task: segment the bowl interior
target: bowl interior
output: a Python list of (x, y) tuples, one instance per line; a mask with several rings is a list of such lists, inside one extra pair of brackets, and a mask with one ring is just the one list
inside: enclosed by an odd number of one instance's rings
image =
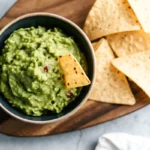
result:
[[(20, 28), (24, 28), (33, 26), (35, 27), (42, 26), (47, 28), (47, 29), (51, 28), (58, 27), (64, 31), (67, 35), (72, 36), (73, 36), (75, 41), (79, 44), (80, 49), (84, 54), (86, 57), (88, 68), (88, 76), (92, 82), (93, 74), (93, 64), (91, 51), (89, 46), (88, 43), (83, 36), (75, 27), (68, 23), (63, 20), (57, 18), (53, 16), (47, 16), (39, 15), (37, 16), (33, 16), (25, 18), (22, 19), (18, 21), (10, 26), (1, 34), (0, 39), (0, 53), (4, 46), (4, 42), (10, 35), (13, 31), (18, 29)], [(28, 120), (41, 121), (46, 121), (59, 118), (59, 117), (63, 116), (68, 113), (75, 109), (82, 101), (88, 92), (91, 85), (84, 87), (80, 95), (64, 109), (61, 113), (57, 114), (49, 113), (51, 114), (44, 115), (40, 117), (35, 117), (29, 116), (24, 114), (18, 110), (14, 108), (10, 105), (9, 104), (1, 94), (0, 97), (0, 103), (8, 110), (12, 113), (20, 117)]]

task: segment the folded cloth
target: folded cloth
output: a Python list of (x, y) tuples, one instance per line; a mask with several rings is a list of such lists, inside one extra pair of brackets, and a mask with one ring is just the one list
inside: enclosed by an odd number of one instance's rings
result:
[(126, 133), (110, 133), (106, 134), (99, 138), (99, 140), (95, 150), (150, 150), (150, 140), (149, 138), (145, 138), (143, 137), (130, 135)]

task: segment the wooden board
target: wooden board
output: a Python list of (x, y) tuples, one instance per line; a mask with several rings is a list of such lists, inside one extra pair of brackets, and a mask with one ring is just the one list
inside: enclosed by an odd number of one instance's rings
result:
[[(0, 109), (0, 132), (3, 133), (16, 136), (39, 136), (55, 134), (81, 129), (88, 127), (108, 121), (132, 112), (149, 104), (150, 100), (143, 91), (134, 84), (130, 83), (135, 96), (137, 101), (136, 105), (132, 106), (126, 106), (107, 104), (97, 102), (89, 100), (86, 103), (79, 111), (69, 118), (64, 120), (57, 123), (44, 125), (36, 125), (24, 123), (13, 118), (9, 116)], [(95, 0), (18, 0), (16, 4), (7, 12), (0, 22), (0, 29), (4, 26), (9, 22), (19, 16), (27, 13), (36, 12), (49, 12), (58, 14), (63, 16), (71, 20), (77, 24), (82, 28), (83, 24), (88, 13)]]

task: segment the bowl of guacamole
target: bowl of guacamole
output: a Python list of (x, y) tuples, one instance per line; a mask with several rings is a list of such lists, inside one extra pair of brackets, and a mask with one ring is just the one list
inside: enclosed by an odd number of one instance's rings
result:
[[(60, 16), (47, 13), (34, 13), (26, 15), (20, 17), (10, 23), (3, 28), (0, 33), (0, 106), (7, 112), (14, 117), (26, 122), (40, 124), (56, 122), (76, 112), (83, 104), (87, 99), (92, 88), (95, 76), (95, 59), (93, 50), (90, 41), (79, 27), (70, 21)], [(71, 88), (66, 88), (64, 80), (64, 74), (58, 62), (58, 58), (68, 54), (73, 55), (87, 75), (91, 82), (88, 86)]]

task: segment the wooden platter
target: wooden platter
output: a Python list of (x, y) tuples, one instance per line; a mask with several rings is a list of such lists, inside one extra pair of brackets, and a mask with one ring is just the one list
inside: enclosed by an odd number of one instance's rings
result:
[[(101, 103), (90, 100), (88, 100), (84, 106), (77, 112), (72, 116), (68, 118), (57, 123), (44, 125), (40, 125), (28, 124), (17, 120), (11, 117), (4, 112), (0, 108), (0, 132), (6, 134), (16, 136), (41, 136), (62, 133), (77, 130), (85, 128), (111, 120), (129, 113), (132, 112), (149, 104), (150, 100), (143, 91), (134, 84), (135, 83), (130, 82), (131, 87), (137, 101), (136, 105), (132, 106), (128, 106), (116, 105)], [(0, 21), (0, 29), (4, 26), (9, 22), (17, 17), (27, 13), (36, 12), (48, 12), (58, 14), (67, 18), (71, 20), (77, 24), (82, 28), (86, 17), (95, 0), (40, 0), (42, 1), (36, 0), (18, 0), (14, 6), (10, 9)]]

